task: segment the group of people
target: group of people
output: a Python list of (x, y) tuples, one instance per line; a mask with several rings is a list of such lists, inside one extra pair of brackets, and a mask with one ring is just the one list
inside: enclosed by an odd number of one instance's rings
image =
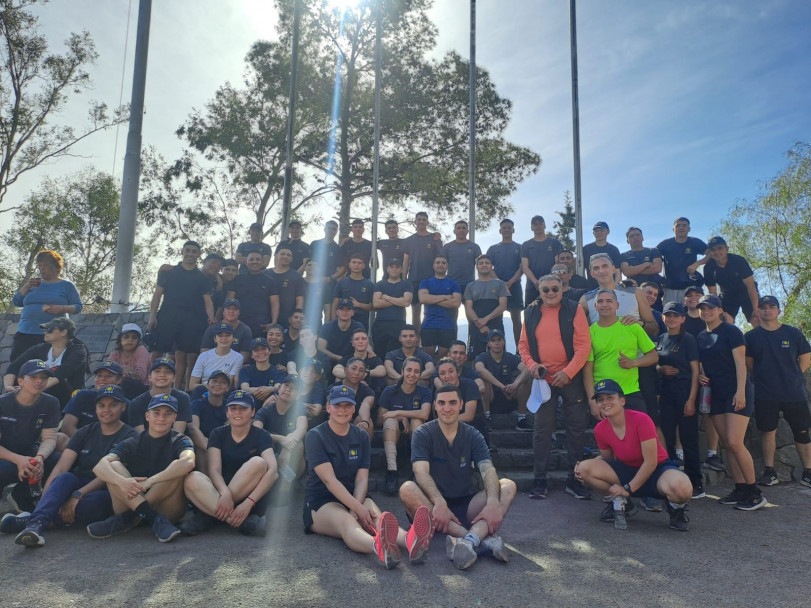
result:
[[(352, 222), (352, 235), (339, 245), (335, 222), (325, 224), (325, 238), (306, 245), (299, 222), (290, 222), (290, 237), (271, 250), (256, 224), (232, 261), (210, 253), (199, 269), (200, 247), (193, 240), (184, 244), (181, 263), (160, 270), (146, 331), (133, 324), (123, 325), (115, 350), (94, 372), (94, 389), (84, 389), (88, 356), (67, 314), (79, 313), (82, 304), (60, 277), (61, 261), (54, 251), (36, 257), (41, 276), (25, 283), (13, 300), (24, 309), (0, 401), (0, 488), (15, 483), (8, 498), (15, 510), (0, 521), (0, 532), (15, 533), (18, 545), (41, 546), (49, 526), (83, 524), (93, 538), (107, 538), (148, 522), (161, 542), (201, 533), (221, 521), (247, 535), (264, 535), (268, 504), (289, 499), (297, 480), (304, 480), (304, 531), (341, 538), (355, 552), (376, 554), (386, 567), (396, 566), (405, 550), (411, 563), (420, 563), (435, 531), (446, 534), (446, 554), (460, 570), (470, 567), (482, 552), (507, 562), (508, 553), (498, 531), (517, 492), (514, 481), (498, 478), (487, 426), (492, 413), (517, 412), (516, 429), (532, 432), (535, 480), (529, 498), (544, 499), (558, 406), (563, 409), (569, 470), (565, 491), (580, 500), (599, 492), (607, 503), (600, 517), (623, 530), (639, 496), (646, 510), (668, 511), (672, 530), (688, 530), (688, 500), (703, 497), (698, 412), (703, 412), (709, 450), (703, 466), (730, 471), (736, 488), (719, 502), (752, 511), (767, 504), (758, 486), (778, 483), (774, 467), (775, 433), (781, 412), (791, 427), (804, 465), (802, 484), (811, 485), (811, 423), (802, 375), (811, 363), (811, 347), (800, 331), (779, 322), (780, 304), (773, 296), (759, 296), (750, 266), (717, 236), (706, 244), (690, 235), (686, 217), (674, 221), (674, 237), (646, 249), (639, 227), (625, 233), (631, 250), (622, 253), (607, 241), (608, 224), (594, 224), (595, 241), (583, 247), (588, 278), (575, 273), (575, 256), (547, 233), (542, 216), (531, 218), (532, 240), (517, 244), (512, 220), (500, 221), (501, 241), (484, 252), (469, 239), (466, 221), (454, 224), (454, 240), (444, 245), (422, 212), (415, 217), (415, 234), (400, 240), (397, 222), (389, 219), (378, 247), (387, 276), (373, 285), (368, 276), (373, 253), (361, 220)], [(371, 438), (381, 431), (386, 464), (385, 491), (399, 495), (410, 523), (407, 530), (368, 497)], [(765, 471), (758, 479), (744, 437), (752, 413), (763, 436)], [(594, 418), (599, 456), (585, 458), (585, 434)], [(507, 352), (503, 313), (510, 313), (518, 352)], [(399, 458), (410, 451), (412, 479), (401, 482)], [(462, 309), (468, 321), (468, 342), (457, 340), (457, 319)], [(732, 323), (740, 310), (755, 328), (745, 335)]]

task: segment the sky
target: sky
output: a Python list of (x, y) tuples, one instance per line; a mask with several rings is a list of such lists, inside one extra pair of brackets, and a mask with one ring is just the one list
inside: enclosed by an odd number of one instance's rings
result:
[[(591, 226), (598, 220), (608, 221), (612, 230), (609, 240), (625, 251), (625, 231), (631, 224), (642, 227), (649, 247), (672, 235), (672, 221), (683, 214), (692, 220), (692, 234), (706, 240), (736, 201), (755, 198), (762, 183), (776, 175), (785, 164), (785, 152), (797, 141), (811, 141), (811, 2), (800, 0), (673, 1), (669, 0), (580, 0), (577, 5), (582, 201), (585, 243), (591, 240)], [(538, 173), (521, 184), (512, 198), (517, 241), (531, 238), (529, 219), (540, 212), (550, 226), (563, 206), (564, 191), (574, 191), (569, 23), (569, 6), (564, 0), (478, 0), (476, 64), (488, 70), (500, 94), (515, 103), (506, 137), (539, 153), (543, 161)], [(241, 83), (244, 56), (255, 39), (275, 39), (276, 14), (271, 0), (162, 0), (153, 4), (142, 143), (155, 146), (167, 159), (177, 158), (183, 148), (173, 133), (195, 107), (200, 109), (222, 83)], [(55, 50), (71, 31), (89, 30), (101, 55), (91, 70), (95, 89), (73, 100), (59, 120), (82, 127), (90, 99), (118, 105), (124, 77), (123, 102), (129, 102), (138, 0), (54, 0), (37, 10), (43, 32)], [(9, 194), (9, 204), (19, 204), (43, 177), (66, 174), (87, 165), (121, 176), (127, 129), (120, 128), (117, 143), (114, 131), (93, 137), (75, 151), (83, 157), (63, 160), (23, 179)], [(469, 0), (438, 0), (429, 13), (439, 32), (437, 56), (452, 49), (469, 56)], [(495, 225), (475, 238), (484, 248), (499, 239)], [(322, 237), (315, 225), (304, 240)], [(0, 217), (7, 226), (9, 213)]]

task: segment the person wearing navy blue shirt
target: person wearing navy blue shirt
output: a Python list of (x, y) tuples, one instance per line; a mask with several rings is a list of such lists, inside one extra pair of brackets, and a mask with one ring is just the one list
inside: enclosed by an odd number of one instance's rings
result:
[(781, 411), (792, 432), (796, 448), (804, 468), (800, 480), (802, 484), (811, 487), (811, 438), (808, 433), (811, 422), (805, 385), (804, 374), (811, 364), (811, 345), (799, 329), (782, 323), (779, 319), (780, 303), (776, 297), (769, 295), (760, 298), (758, 306), (761, 325), (745, 334), (747, 367), (754, 383), (755, 411), (755, 421), (761, 434), (761, 443), (764, 462), (764, 472), (758, 482), (762, 485), (773, 485), (779, 482), (774, 466), (776, 444), (776, 432)]
[(230, 379), (228, 370), (217, 370), (210, 375), (206, 386), (206, 392), (191, 402), (192, 418), (192, 424), (187, 427), (187, 434), (194, 444), (196, 457), (196, 469), (207, 474), (208, 458), (207, 460), (208, 438), (214, 429), (227, 423), (226, 410), (224, 403), (225, 397), (230, 389)]
[(510, 293), (507, 306), (512, 322), (515, 342), (517, 344), (520, 338), (522, 326), (522, 319), (521, 314), (524, 308), (524, 304), (521, 280), (523, 273), (521, 266), (521, 245), (513, 240), (515, 230), (513, 220), (504, 218), (499, 225), (499, 232), (503, 238), (500, 242), (489, 247), (486, 252), (492, 261), (498, 278), (504, 281)]
[(382, 253), (382, 268), (386, 269), (394, 258), (402, 263), (405, 252), (405, 243), (404, 239), (399, 238), (399, 227), (398, 222), (394, 219), (390, 219), (385, 222), (384, 229), (388, 238), (377, 240), (377, 249)]
[(458, 311), (462, 297), (461, 287), (458, 282), (447, 276), (448, 262), (447, 258), (440, 254), (433, 259), (434, 276), (423, 280), (420, 284), (418, 294), (420, 302), (425, 305), (425, 316), (422, 323), (421, 334), (422, 347), (430, 356), (436, 354), (439, 359), (446, 355), (451, 342), (456, 338), (457, 330), (454, 311)]
[[(706, 255), (707, 245), (700, 239), (688, 236), (690, 229), (690, 221), (684, 217), (679, 217), (674, 222), (673, 227), (674, 237), (661, 241), (657, 246), (663, 260), (666, 283), (664, 290), (664, 300), (682, 302), (685, 294), (685, 289), (691, 285), (698, 285), (700, 278), (696, 271), (698, 267), (706, 263), (710, 258)], [(703, 256), (700, 260), (699, 255)]]
[(719, 236), (714, 236), (708, 242), (708, 248), (710, 259), (704, 266), (704, 279), (709, 293), (720, 295), (724, 311), (734, 320), (739, 310), (743, 312), (747, 320), (755, 327), (759, 326), (758, 309), (758, 294), (757, 285), (754, 279), (753, 272), (747, 260), (741, 256), (729, 253), (729, 248), (725, 240)]
[(252, 251), (247, 254), (247, 263), (248, 273), (237, 276), (230, 284), (227, 298), (238, 298), (241, 304), (240, 319), (250, 327), (254, 337), (258, 337), (264, 334), (268, 325), (277, 321), (279, 310), (279, 300), (278, 289), (275, 281), (263, 272), (264, 268), (260, 252)]
[(96, 403), (99, 390), (104, 386), (121, 384), (124, 373), (120, 365), (112, 361), (104, 361), (94, 372), (94, 389), (82, 389), (74, 393), (62, 412), (62, 423), (57, 439), (57, 451), (62, 451), (67, 445), (68, 441), (75, 433), (79, 429), (89, 424), (97, 421), (96, 414)]
[(388, 352), (398, 347), (399, 333), (406, 323), (406, 311), (411, 304), (414, 297), (412, 283), (402, 278), (402, 266), (400, 258), (389, 258), (386, 267), (387, 277), (375, 284), (373, 295), (373, 305), (376, 312), (375, 319), (372, 329), (374, 337), (375, 350), (383, 356)]
[(426, 212), (420, 210), (415, 216), (415, 223), (416, 232), (404, 240), (403, 277), (411, 282), (415, 296), (412, 302), (412, 321), (419, 336), (421, 328), (421, 303), (416, 295), (419, 290), (420, 283), (433, 275), (433, 259), (441, 251), (442, 245), (438, 233), (428, 233), (428, 216)]
[(386, 372), (384, 364), (381, 358), (372, 351), (370, 347), (368, 332), (363, 329), (357, 329), (353, 332), (351, 340), (353, 347), (353, 353), (348, 357), (343, 358), (333, 369), (333, 374), (336, 379), (342, 379), (346, 377), (345, 367), (350, 359), (355, 358), (361, 359), (364, 363), (366, 370), (366, 384), (374, 390), (376, 398), (379, 398), (382, 391), (387, 386), (386, 379)]
[[(469, 361), (467, 344), (460, 340), (455, 340), (451, 345), (447, 356), (456, 362), (460, 378), (471, 380), (475, 382), (481, 393), (485, 392), (485, 384), (476, 371), (473, 363)], [(438, 389), (443, 383), (439, 378), (438, 370), (435, 369), (433, 373), (433, 389)]]
[(297, 309), (303, 309), (306, 286), (302, 277), (291, 265), (293, 261), (293, 254), (291, 249), (281, 245), (276, 251), (274, 266), (265, 270), (264, 274), (274, 281), (279, 300), (277, 322), (286, 327), (290, 316)]
[(533, 232), (533, 238), (524, 242), (521, 247), (522, 270), (527, 279), (525, 287), (525, 296), (524, 301), (527, 306), (539, 297), (538, 286), (539, 278), (549, 273), (552, 267), (556, 262), (557, 255), (563, 251), (563, 247), (558, 239), (547, 236), (545, 220), (541, 215), (534, 215), (531, 220), (531, 228)]
[[(622, 278), (620, 268), (622, 261), (619, 249), (614, 245), (607, 242), (607, 237), (610, 232), (608, 224), (604, 221), (597, 221), (593, 227), (593, 234), (595, 238), (594, 242), (584, 245), (582, 249), (583, 253), (583, 259), (587, 261), (591, 259), (591, 256), (601, 253), (609, 255), (615, 267), (614, 273), (614, 277), (616, 284), (620, 282)], [(597, 288), (596, 282), (592, 282), (592, 287)]]
[(287, 369), (281, 370), (275, 364), (271, 365), (269, 361), (270, 353), (270, 347), (264, 336), (253, 340), (251, 344), (251, 356), (254, 364), (244, 366), (240, 369), (238, 385), (240, 389), (251, 394), (261, 405), (266, 399), (276, 391), (280, 382), (287, 374)]
[[(444, 385), (459, 386), (463, 406), (460, 415), (460, 421), (470, 424), (482, 434), (488, 446), (490, 445), (488, 427), (484, 413), (481, 393), (475, 381), (464, 378), (460, 378), (458, 365), (454, 360), (446, 357), (440, 360), (437, 365), (440, 382)], [(434, 392), (434, 396), (441, 389), (437, 388)]]
[(369, 315), (372, 308), (372, 300), (374, 287), (370, 280), (362, 273), (366, 265), (362, 254), (354, 253), (348, 261), (349, 275), (338, 280), (333, 291), (333, 316), (335, 316), (338, 303), (342, 300), (351, 300), (354, 308), (354, 320), (360, 322), (367, 330), (369, 326)]
[(460, 220), (455, 223), (454, 228), (455, 239), (444, 245), (440, 253), (448, 260), (447, 276), (459, 283), (462, 293), (464, 293), (466, 285), (475, 279), (476, 260), (482, 254), (481, 249), (477, 244), (467, 238), (469, 231), (468, 223), (464, 220)]
[(239, 244), (235, 253), (236, 261), (240, 264), (239, 273), (244, 274), (248, 273), (247, 260), (248, 254), (252, 251), (258, 251), (262, 257), (262, 269), (266, 268), (270, 263), (272, 250), (271, 247), (262, 241), (263, 233), (263, 227), (259, 222), (253, 222), (249, 228), (249, 241), (243, 242)]
[(328, 220), (324, 226), (325, 238), (312, 241), (311, 246), (311, 260), (315, 263), (318, 270), (318, 276), (329, 279), (329, 285), (324, 292), (324, 304), (329, 304), (332, 299), (332, 294), (336, 281), (345, 274), (346, 267), (343, 254), (339, 245), (334, 241), (338, 231), (338, 224), (332, 220)]
[(504, 411), (517, 410), (518, 416), (516, 427), (519, 430), (531, 431), (533, 427), (527, 420), (527, 403), (531, 389), (531, 374), (522, 361), (520, 356), (506, 351), (506, 343), (503, 331), (495, 329), (488, 334), (487, 351), (478, 355), (475, 360), (475, 369), (486, 385), (483, 400), (485, 415), (495, 406), (497, 410)]
[(351, 356), (353, 350), (351, 340), (352, 335), (356, 329), (364, 328), (363, 324), (353, 319), (354, 311), (354, 302), (350, 299), (342, 299), (337, 302), (336, 319), (324, 324), (319, 331), (318, 344), (318, 350), (328, 356), (331, 361), (330, 369), (326, 370), (330, 381), (333, 377), (331, 367), (341, 361), (344, 357)]
[(371, 438), (374, 433), (374, 421), (376, 417), (377, 399), (374, 391), (366, 382), (367, 371), (363, 360), (356, 357), (350, 357), (344, 366), (345, 378), (337, 382), (332, 386), (347, 386), (353, 390), (356, 396), (357, 408), (358, 413), (354, 423), (368, 433)]
[(363, 220), (359, 219), (354, 219), (350, 226), (351, 235), (342, 241), (341, 248), (345, 264), (348, 264), (355, 255), (359, 255), (364, 262), (364, 266), (361, 273), (364, 278), (369, 279), (371, 275), (370, 269), (372, 254), (372, 242), (363, 238), (365, 229)]
[(173, 387), (175, 376), (175, 363), (170, 357), (161, 357), (153, 362), (150, 372), (149, 379), (151, 388), (130, 401), (127, 413), (127, 423), (141, 433), (147, 426), (146, 415), (152, 396), (168, 393), (177, 400), (177, 415), (172, 428), (179, 433), (185, 433), (188, 424), (192, 423), (191, 402), (188, 394)]
[(257, 412), (253, 422), (254, 425), (267, 431), (273, 440), (279, 468), (284, 481), (289, 484), (302, 474), (305, 466), (303, 440), (308, 428), (306, 410), (299, 397), (300, 382), (298, 375), (288, 375), (282, 382), (279, 390), (275, 397)]
[(421, 382), (425, 384), (429, 384), (435, 369), (432, 357), (417, 346), (419, 341), (415, 326), (411, 325), (405, 325), (401, 330), (399, 336), (400, 348), (386, 353), (384, 361), (387, 377), (387, 383), (392, 384), (399, 382), (402, 377), (402, 366), (406, 358), (413, 356), (419, 357), (423, 365), (423, 372), (421, 376)]
[(289, 235), (289, 239), (282, 240), (277, 246), (276, 252), (283, 248), (287, 248), (293, 253), (293, 259), (290, 266), (299, 273), (303, 274), (307, 262), (311, 257), (311, 247), (305, 242), (301, 240), (302, 232), (302, 224), (297, 220), (293, 220), (288, 224)]
[(651, 248), (643, 247), (643, 233), (639, 227), (630, 227), (626, 232), (626, 239), (630, 247), (628, 251), (622, 253), (620, 268), (623, 275), (639, 284), (647, 281), (651, 281), (661, 286), (666, 284), (661, 274), (663, 265), (662, 255), (657, 248)]

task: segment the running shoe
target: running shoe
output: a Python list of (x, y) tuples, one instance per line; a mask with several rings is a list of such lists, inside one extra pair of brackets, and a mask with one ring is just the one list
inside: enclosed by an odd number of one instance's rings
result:
[(719, 455), (716, 454), (708, 457), (704, 462), (704, 465), (708, 468), (712, 470), (722, 472), (726, 470), (725, 466)]
[(133, 529), (139, 525), (143, 518), (139, 515), (133, 513), (131, 517), (125, 518), (123, 514), (116, 514), (101, 521), (92, 523), (87, 526), (88, 533), (92, 538), (99, 539), (105, 539), (116, 535), (125, 533)]
[(591, 493), (582, 483), (572, 476), (568, 478), (565, 487), (565, 492), (578, 499), (587, 500), (591, 498)]
[(811, 487), (811, 469), (804, 469), (800, 482), (803, 486)]
[(407, 533), (406, 540), (406, 544), (410, 563), (414, 564), (419, 563), (424, 563), (429, 545), (434, 532), (433, 518), (430, 510), (425, 506), (420, 506), (414, 514), (413, 522)]
[(179, 535), (181, 534), (181, 530), (176, 527), (167, 517), (159, 513), (152, 521), (152, 529), (159, 542), (166, 543), (170, 542)]
[(686, 514), (686, 507), (679, 508), (675, 508), (670, 505), (669, 501), (665, 502), (670, 517), (669, 526), (672, 529), (678, 531), (688, 531), (689, 527), (689, 519)]
[(216, 524), (216, 519), (196, 509), (188, 509), (176, 526), (183, 533), (190, 536), (194, 536), (210, 529)]
[[(614, 522), (614, 513), (612, 501), (609, 497), (603, 497), (603, 501), (606, 503), (600, 515), (600, 521), (605, 522)], [(626, 499), (625, 512), (625, 517), (631, 517), (637, 514), (638, 510), (635, 502), (630, 499)]]
[(651, 497), (642, 497), (641, 501), (646, 511), (653, 512), (662, 512), (662, 507), (661, 500)]
[(400, 562), (401, 556), (400, 550), (396, 543), (399, 527), (396, 517), (391, 512), (383, 512), (378, 519), (374, 541), (374, 547), (377, 555), (386, 568), (390, 569), (396, 566)]
[(767, 499), (758, 491), (752, 491), (742, 498), (736, 503), (734, 508), (738, 510), (750, 511), (754, 511), (764, 507), (767, 503)]
[(740, 487), (736, 486), (729, 494), (717, 500), (720, 504), (729, 505), (735, 505), (742, 499), (746, 497), (746, 493), (744, 489)]
[(544, 479), (536, 479), (534, 480), (532, 489), (529, 494), (529, 498), (534, 499), (545, 499), (547, 492), (547, 481), (544, 477)]
[(702, 485), (694, 485), (694, 487), (692, 495), (692, 499), (698, 499), (706, 497), (706, 493)]
[(477, 559), (477, 554), (471, 542), (464, 539), (458, 539), (454, 546), (452, 558), (455, 566), (460, 570), (464, 570), (470, 567)]
[(8, 534), (11, 533), (18, 533), (27, 527), (30, 520), (31, 514), (27, 512), (23, 512), (18, 514), (10, 513), (6, 513), (0, 520), (0, 533)]
[(6, 498), (7, 502), (11, 505), (17, 514), (25, 512), (31, 513), (35, 510), (36, 506), (31, 496), (30, 485), (26, 482), (20, 482), (15, 484), (11, 491)]
[(241, 534), (248, 536), (264, 537), (267, 532), (267, 520), (265, 516), (260, 516), (256, 514), (250, 514), (240, 526), (238, 529)]
[(15, 539), (16, 544), (28, 547), (39, 547), (45, 545), (45, 539), (42, 534), (43, 530), (43, 525), (37, 521), (31, 523), (23, 530), (19, 533)]
[(503, 540), (500, 536), (496, 535), (488, 537), (482, 541), (480, 546), (489, 551), (496, 560), (507, 563), (509, 560), (509, 553)]
[(449, 560), (453, 560), (453, 554), (456, 544), (460, 539), (456, 538), (449, 534), (447, 534), (445, 542), (445, 549), (446, 555)]
[(777, 477), (775, 469), (772, 467), (764, 467), (763, 473), (757, 482), (759, 485), (766, 486), (770, 486), (775, 485), (779, 483), (779, 479)]
[(523, 431), (533, 431), (533, 426), (530, 421), (528, 417), (518, 419), (516, 426), (516, 430)]
[(399, 481), (398, 472), (390, 470), (386, 472), (385, 486), (385, 490), (388, 494), (392, 495), (396, 494), (399, 487)]

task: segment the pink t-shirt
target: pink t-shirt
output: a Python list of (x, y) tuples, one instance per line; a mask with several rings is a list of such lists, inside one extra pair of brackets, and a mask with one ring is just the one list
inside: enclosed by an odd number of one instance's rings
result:
[(626, 429), (624, 438), (619, 440), (608, 419), (601, 420), (595, 427), (594, 434), (597, 445), (602, 450), (612, 449), (614, 455), (614, 459), (618, 460), (629, 466), (640, 468), (643, 463), (643, 458), (641, 446), (642, 442), (652, 439), (656, 440), (657, 446), (657, 465), (669, 459), (668, 453), (658, 440), (654, 423), (647, 414), (633, 410), (625, 410)]

